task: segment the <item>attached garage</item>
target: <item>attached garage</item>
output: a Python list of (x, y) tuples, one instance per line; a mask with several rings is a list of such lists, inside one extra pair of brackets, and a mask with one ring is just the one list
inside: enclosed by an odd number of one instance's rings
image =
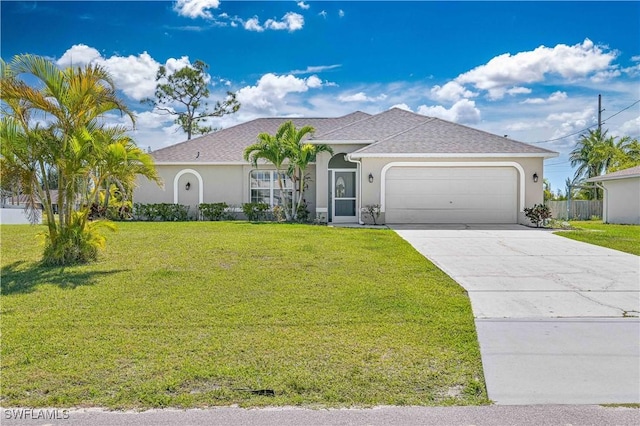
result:
[(518, 223), (518, 172), (515, 167), (504, 166), (490, 167), (437, 167), (435, 166), (395, 166), (388, 169), (385, 175), (385, 223)]

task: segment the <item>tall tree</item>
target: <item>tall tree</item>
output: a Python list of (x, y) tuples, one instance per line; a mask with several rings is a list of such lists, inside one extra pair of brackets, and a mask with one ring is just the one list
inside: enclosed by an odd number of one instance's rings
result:
[(322, 152), (327, 152), (333, 155), (333, 150), (327, 144), (313, 144), (306, 142), (306, 137), (313, 134), (315, 130), (312, 126), (305, 125), (299, 129), (296, 128), (292, 121), (287, 121), (281, 127), (283, 130), (283, 144), (285, 145), (289, 161), (288, 174), (292, 179), (294, 183), (294, 194), (291, 215), (292, 219), (296, 220), (304, 199), (303, 197), (306, 184), (306, 170), (309, 164), (316, 161), (317, 155)]
[(266, 132), (260, 133), (257, 138), (257, 142), (245, 148), (243, 155), (245, 160), (250, 162), (257, 168), (259, 160), (264, 160), (274, 165), (276, 169), (278, 184), (279, 188), (280, 204), (284, 209), (287, 220), (290, 220), (290, 211), (287, 207), (290, 203), (287, 197), (284, 186), (284, 182), (282, 178), (283, 172), (283, 164), (287, 159), (288, 155), (286, 148), (282, 142), (284, 128), (280, 127), (274, 136)]
[[(307, 126), (297, 129), (292, 121), (288, 121), (280, 125), (275, 135), (264, 133), (258, 134), (258, 142), (246, 148), (244, 152), (244, 159), (257, 166), (258, 160), (264, 160), (274, 165), (277, 173), (281, 199), (281, 204), (284, 209), (287, 220), (296, 220), (303, 201), (303, 196), (307, 178), (305, 174), (308, 165), (316, 160), (317, 156), (320, 152), (334, 153), (328, 145), (320, 144), (312, 144), (304, 141), (316, 130), (311, 126)], [(283, 165), (287, 164), (286, 174), (294, 183), (291, 199), (286, 199), (282, 177)]]
[[(582, 180), (602, 175), (603, 174), (640, 164), (640, 143), (636, 140), (626, 137), (619, 138), (611, 136), (607, 136), (607, 132), (600, 129), (589, 130), (587, 134), (581, 136), (581, 137), (569, 156), (572, 168), (577, 166), (574, 176), (574, 182), (581, 182)], [(597, 190), (593, 192), (597, 199), (601, 197), (601, 191)]]
[[(32, 206), (40, 202), (45, 212), (47, 229), (44, 259), (45, 264), (71, 264), (96, 259), (98, 247), (104, 244), (104, 237), (100, 234), (96, 225), (88, 221), (89, 205), (99, 188), (101, 180), (122, 175), (117, 168), (103, 165), (109, 162), (110, 148), (114, 136), (124, 129), (110, 129), (104, 122), (104, 114), (115, 111), (128, 116), (134, 121), (133, 114), (118, 97), (111, 78), (104, 68), (92, 65), (62, 70), (46, 58), (30, 55), (17, 55), (10, 64), (0, 63), (0, 74), (2, 110), (0, 121), (1, 155), (3, 166), (21, 181), (23, 192), (33, 199)], [(141, 155), (132, 161), (133, 170), (159, 182), (151, 157)], [(50, 173), (57, 173), (58, 193), (58, 220), (54, 214)]]
[(176, 116), (175, 123), (179, 125), (186, 134), (189, 141), (193, 135), (207, 134), (214, 129), (210, 126), (206, 126), (199, 124), (204, 120), (211, 117), (218, 117), (237, 112), (241, 104), (237, 101), (235, 93), (227, 91), (227, 97), (222, 101), (217, 101), (210, 111), (207, 100), (210, 95), (209, 84), (209, 77), (207, 73), (208, 65), (200, 60), (196, 60), (192, 65), (183, 67), (170, 75), (165, 66), (160, 66), (156, 76), (156, 82), (155, 99), (147, 98), (141, 102), (166, 113)]

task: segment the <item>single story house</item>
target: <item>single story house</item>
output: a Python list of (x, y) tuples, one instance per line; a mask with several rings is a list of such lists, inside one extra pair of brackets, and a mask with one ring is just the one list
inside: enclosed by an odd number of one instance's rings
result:
[(138, 203), (177, 203), (191, 206), (191, 211), (195, 211), (199, 203), (225, 202), (235, 206), (254, 201), (266, 201), (272, 205), (277, 199), (277, 180), (273, 165), (265, 163), (255, 167), (243, 159), (243, 149), (257, 141), (257, 136), (261, 131), (273, 134), (284, 121), (292, 120), (296, 126), (310, 125), (317, 129), (308, 142), (329, 145), (335, 154), (321, 153), (307, 171), (311, 181), (304, 195), (310, 212), (317, 220), (332, 223), (363, 223), (368, 219), (363, 210), (367, 205), (380, 205), (379, 223), (530, 223), (524, 215), (524, 208), (543, 202), (543, 160), (559, 155), (552, 151), (440, 119), (393, 108), (374, 116), (360, 111), (336, 118), (260, 118), (152, 152), (158, 171), (165, 183), (164, 189), (141, 177), (134, 193), (134, 201)]
[(604, 175), (587, 179), (587, 182), (599, 183), (604, 188), (603, 209), (603, 220), (605, 223), (628, 224), (640, 224), (640, 165)]

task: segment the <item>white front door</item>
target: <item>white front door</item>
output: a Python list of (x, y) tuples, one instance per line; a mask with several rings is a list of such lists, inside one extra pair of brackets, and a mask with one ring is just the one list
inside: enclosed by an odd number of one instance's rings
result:
[(337, 223), (357, 222), (357, 210), (356, 177), (356, 170), (352, 169), (336, 169), (331, 170), (332, 178), (332, 221)]

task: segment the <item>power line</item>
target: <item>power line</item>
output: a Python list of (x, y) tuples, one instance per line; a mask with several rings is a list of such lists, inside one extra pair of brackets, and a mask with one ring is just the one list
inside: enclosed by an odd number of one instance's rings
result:
[[(576, 135), (595, 127), (599, 124), (595, 124), (588, 127), (578, 131), (556, 138), (547, 140), (532, 142), (527, 142), (530, 144), (535, 144), (552, 142), (564, 139), (568, 137)], [(630, 105), (626, 107), (605, 119), (601, 122), (605, 122), (623, 112), (631, 108), (637, 104), (640, 103), (640, 99)]]

